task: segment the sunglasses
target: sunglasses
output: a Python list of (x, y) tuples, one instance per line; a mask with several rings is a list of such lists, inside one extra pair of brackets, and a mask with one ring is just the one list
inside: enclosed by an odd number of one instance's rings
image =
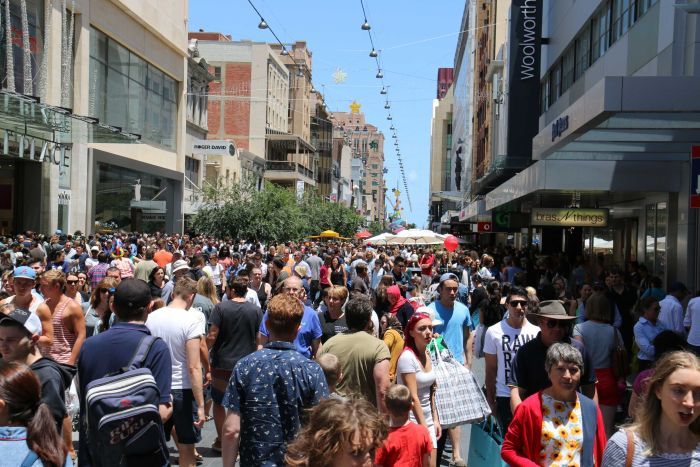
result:
[(76, 280), (67, 280), (66, 283), (70, 285), (74, 285), (78, 283), (78, 282), (77, 278)]
[(509, 305), (514, 308), (515, 308), (519, 305), (523, 308), (527, 307), (528, 303), (526, 300), (513, 300), (509, 302)]
[(100, 288), (100, 293), (109, 293), (110, 295), (114, 294), (114, 293), (116, 289), (114, 288)]
[(562, 329), (566, 329), (570, 327), (570, 322), (567, 320), (549, 320), (545, 323), (547, 328), (552, 329), (556, 328), (557, 326)]

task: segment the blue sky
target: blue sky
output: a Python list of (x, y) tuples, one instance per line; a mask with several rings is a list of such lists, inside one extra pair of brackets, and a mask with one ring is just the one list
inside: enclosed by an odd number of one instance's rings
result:
[[(432, 102), (435, 97), (437, 68), (452, 66), (464, 2), (453, 0), (430, 2), (411, 0), (365, 0), (365, 7), (376, 47), (380, 50), (385, 83), (390, 85), (389, 92), (393, 122), (397, 130), (413, 210), (402, 193), (404, 219), (421, 227), (425, 225), (428, 212), (430, 137)], [(304, 39), (313, 54), (313, 83), (318, 90), (325, 90), (326, 101), (331, 111), (349, 111), (349, 104), (354, 100), (361, 104), (368, 122), (380, 128), (386, 134), (385, 151), (386, 183), (389, 191), (397, 185), (404, 191), (391, 133), (383, 98), (379, 93), (381, 86), (376, 76), (376, 63), (368, 55), (371, 48), (367, 33), (360, 28), (364, 20), (360, 0), (303, 0), (295, 1), (251, 0), (284, 44)], [(270, 31), (257, 29), (259, 18), (247, 1), (189, 0), (189, 31), (201, 29), (231, 34), (234, 40), (246, 39), (269, 42), (276, 41)], [(344, 84), (335, 84), (332, 76), (338, 67), (348, 74)]]

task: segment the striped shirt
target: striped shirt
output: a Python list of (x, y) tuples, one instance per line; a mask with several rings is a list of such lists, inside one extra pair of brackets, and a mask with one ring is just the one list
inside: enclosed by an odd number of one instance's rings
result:
[[(663, 453), (648, 457), (644, 456), (643, 453), (647, 448), (646, 444), (635, 433), (635, 447), (633, 460), (631, 465), (634, 467), (669, 467), (682, 466), (695, 467), (700, 466), (700, 442), (692, 452), (679, 454), (675, 453)], [(610, 439), (607, 444), (604, 454), (602, 464), (607, 467), (625, 466), (627, 446), (627, 436), (625, 431), (619, 429)]]

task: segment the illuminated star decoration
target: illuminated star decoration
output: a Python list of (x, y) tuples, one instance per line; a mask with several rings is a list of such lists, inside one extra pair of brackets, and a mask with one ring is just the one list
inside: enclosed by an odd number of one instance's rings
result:
[(351, 113), (356, 114), (360, 112), (361, 104), (354, 100), (349, 106), (351, 110)]
[(336, 84), (341, 84), (345, 82), (347, 78), (347, 73), (342, 70), (342, 69), (338, 67), (335, 71), (332, 76)]

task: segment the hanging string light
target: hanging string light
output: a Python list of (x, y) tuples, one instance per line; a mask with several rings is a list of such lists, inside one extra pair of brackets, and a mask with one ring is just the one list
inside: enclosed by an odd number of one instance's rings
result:
[(390, 129), (393, 133), (392, 137), (395, 139), (395, 145), (397, 152), (397, 157), (404, 187), (404, 192), (409, 205), (409, 208), (412, 212), (412, 205), (409, 191), (402, 160), (399, 150), (399, 144), (396, 129), (393, 122), (393, 118), (390, 111), (391, 107), (388, 90), (389, 86), (384, 83), (384, 74), (382, 70), (380, 52), (382, 51), (376, 47), (367, 16), (365, 7), (364, 0), (360, 0), (364, 21), (361, 27), (362, 30), (367, 31), (371, 49), (369, 56), (375, 60), (377, 69), (376, 78), (382, 80), (382, 86), (380, 91), (380, 95), (385, 96), (385, 103), (384, 107), (387, 111), (387, 121), (392, 121)]

